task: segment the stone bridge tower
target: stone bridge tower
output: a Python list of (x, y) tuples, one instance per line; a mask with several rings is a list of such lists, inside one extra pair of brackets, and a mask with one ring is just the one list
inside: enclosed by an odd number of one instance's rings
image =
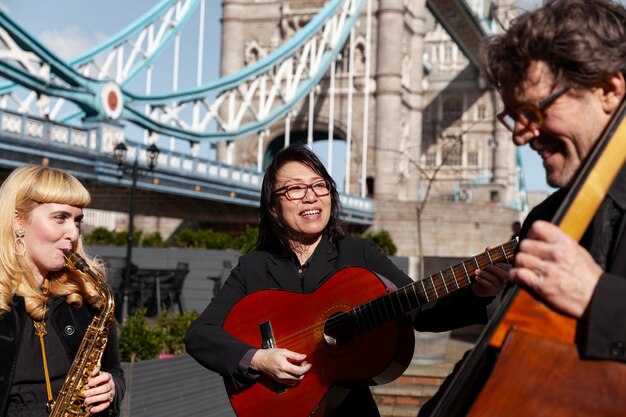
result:
[[(351, 170), (349, 192), (357, 195), (363, 186), (376, 203), (373, 231), (388, 230), (398, 247), (397, 255), (409, 257), (412, 275), (419, 273), (419, 253), (427, 257), (465, 257), (509, 238), (511, 222), (519, 219), (519, 211), (511, 207), (517, 202), (517, 178), (515, 152), (507, 133), (495, 121), (494, 115), (500, 105), (495, 94), (487, 89), (478, 69), (473, 66), (427, 9), (425, 0), (373, 0), (370, 57), (370, 78), (365, 80), (366, 28), (366, 10), (363, 10), (355, 39), (355, 70), (352, 115), (352, 151), (354, 162), (347, 169)], [(225, 76), (264, 56), (284, 42), (311, 19), (324, 5), (324, 0), (223, 0), (221, 76)], [(333, 134), (339, 140), (346, 140), (348, 48), (337, 63)], [(329, 132), (328, 77), (320, 84), (315, 101), (315, 138), (326, 138)], [(255, 167), (258, 141), (252, 138), (235, 142), (232, 163)], [(289, 124), (291, 142), (302, 140), (306, 134), (308, 104), (295, 110)], [(361, 146), (364, 140), (364, 98), (369, 90), (366, 185), (360, 184)], [(285, 122), (280, 122), (271, 128), (264, 144), (267, 156), (284, 144)]]

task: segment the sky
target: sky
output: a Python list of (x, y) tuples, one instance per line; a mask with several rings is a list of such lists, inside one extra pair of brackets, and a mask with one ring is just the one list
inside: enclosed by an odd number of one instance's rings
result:
[[(63, 58), (69, 59), (78, 55), (82, 52), (115, 34), (156, 4), (155, 0), (0, 0), (0, 6), (10, 17), (27, 30), (35, 37)], [(204, 82), (218, 78), (220, 33), (221, 0), (206, 0), (206, 20), (205, 61)], [(544, 172), (539, 156), (526, 145), (521, 149), (522, 165), (527, 191), (552, 191), (546, 183)], [(536, 7), (538, 0), (520, 0), (520, 6), (526, 9)], [(182, 78), (195, 80), (195, 75)]]

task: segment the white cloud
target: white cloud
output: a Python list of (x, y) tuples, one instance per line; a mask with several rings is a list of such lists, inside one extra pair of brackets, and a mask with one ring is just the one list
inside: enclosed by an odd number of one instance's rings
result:
[(59, 30), (47, 30), (42, 32), (39, 37), (40, 41), (60, 57), (67, 60), (75, 57), (107, 38), (102, 34), (97, 34), (90, 36), (84, 34), (78, 26), (69, 26)]

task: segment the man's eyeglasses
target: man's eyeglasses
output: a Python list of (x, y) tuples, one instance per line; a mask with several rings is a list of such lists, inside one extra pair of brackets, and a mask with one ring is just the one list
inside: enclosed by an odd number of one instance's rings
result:
[(274, 195), (283, 195), (289, 200), (300, 200), (304, 198), (310, 188), (317, 197), (321, 197), (326, 196), (330, 194), (330, 186), (328, 182), (324, 180), (316, 182), (312, 184), (292, 184), (278, 189), (273, 192)]
[(524, 103), (511, 110), (505, 110), (497, 115), (498, 120), (510, 131), (514, 133), (516, 124), (518, 123), (525, 129), (529, 128), (532, 124), (536, 124), (537, 128), (542, 128), (545, 120), (544, 113), (545, 109), (571, 88), (568, 85), (560, 88), (538, 102), (537, 104), (529, 102)]

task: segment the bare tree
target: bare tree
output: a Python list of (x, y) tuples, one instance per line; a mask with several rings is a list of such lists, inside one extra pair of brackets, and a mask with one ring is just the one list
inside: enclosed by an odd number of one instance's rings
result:
[[(429, 200), (430, 194), (433, 187), (441, 170), (446, 164), (448, 160), (453, 153), (458, 151), (462, 144), (461, 135), (455, 137), (455, 142), (450, 146), (442, 146), (441, 159), (438, 164), (433, 167), (426, 168), (423, 164), (416, 160), (407, 152), (403, 152), (396, 149), (376, 147), (376, 151), (385, 151), (394, 153), (400, 155), (412, 166), (419, 172), (420, 178), (420, 184), (423, 180), (425, 186), (425, 190), (423, 196), (419, 201), (416, 207), (417, 223), (417, 237), (418, 259), (419, 266), (418, 273), (419, 278), (424, 277), (424, 260), (422, 238), (422, 216)], [(444, 139), (442, 136), (440, 140)]]

